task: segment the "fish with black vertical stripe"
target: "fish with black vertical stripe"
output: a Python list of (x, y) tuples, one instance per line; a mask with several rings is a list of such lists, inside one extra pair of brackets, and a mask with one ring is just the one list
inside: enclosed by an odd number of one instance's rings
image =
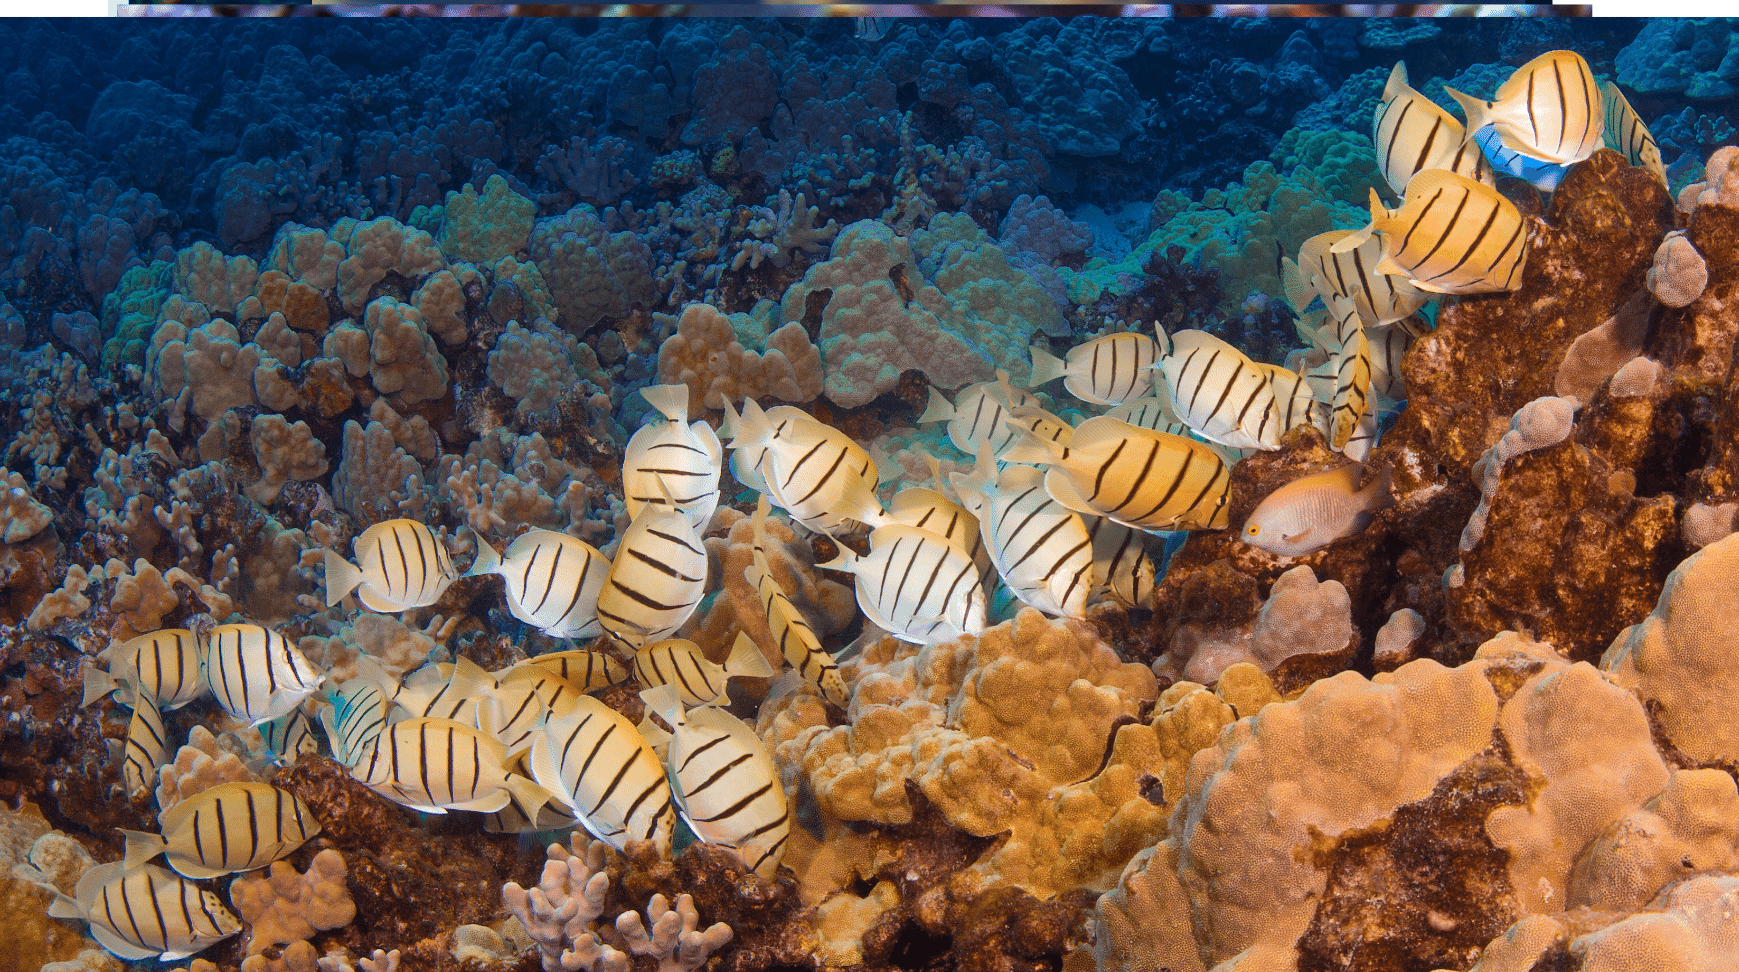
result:
[(968, 385), (958, 390), (951, 404), (935, 387), (930, 387), (927, 407), (918, 420), (920, 425), (945, 421), (948, 437), (955, 447), (969, 453), (975, 452), (979, 441), (987, 441), (994, 452), (999, 452), (1013, 439), (1002, 423), (1012, 408), (1039, 405), (1039, 400), (1030, 393), (1009, 385), (1007, 371), (998, 370), (996, 379)]
[(888, 524), (870, 533), (871, 552), (865, 557), (840, 544), (838, 558), (818, 567), (855, 574), (858, 604), (867, 619), (904, 641), (931, 645), (985, 629), (987, 606), (978, 567), (967, 552), (941, 535), (902, 524)]
[(1203, 439), (1235, 449), (1277, 450), (1281, 432), (1273, 392), (1265, 376), (1243, 352), (1209, 333), (1197, 330), (1182, 330), (1170, 336), (1169, 344), (1156, 367), (1162, 372), (1176, 415)]
[(90, 934), (108, 951), (125, 960), (159, 959), (166, 962), (189, 957), (239, 932), (243, 925), (218, 896), (165, 869), (150, 864), (130, 869), (118, 861), (90, 867), (79, 880), (72, 898), (58, 892), (47, 913), (54, 918), (88, 920)]
[(204, 695), (208, 688), (199, 677), (199, 651), (196, 637), (190, 630), (178, 629), (162, 629), (138, 636), (108, 648), (109, 668), (106, 672), (89, 662), (85, 662), (83, 706), (87, 706), (115, 690), (123, 679), (131, 678), (133, 685), (146, 693), (160, 709), (175, 710)]
[(674, 823), (674, 808), (670, 789), (656, 753), (628, 719), (593, 696), (583, 696), (574, 710), (562, 717), (549, 720), (535, 738), (526, 762), (534, 778), (566, 812), (577, 818), (590, 834), (621, 851), (629, 840), (652, 840), (661, 856), (668, 856)]
[[(1050, 615), (1084, 618), (1087, 600), (1093, 584), (1093, 550), (1086, 528), (1079, 515), (1055, 501), (1044, 489), (1044, 472), (1032, 466), (1012, 465), (998, 473), (996, 460), (983, 448), (971, 473), (954, 473), (951, 480), (966, 509), (976, 517), (997, 573), (1018, 599)], [(1041, 442), (1029, 436), (1028, 442)]]
[(324, 677), (293, 643), (277, 632), (257, 624), (237, 623), (214, 626), (202, 639), (200, 673), (217, 703), (232, 716), (253, 727), (286, 714), (318, 689)]
[(533, 529), (515, 539), (500, 556), (486, 540), (476, 535), (477, 555), (474, 565), (462, 576), (498, 575), (505, 580), (505, 602), (513, 617), (553, 637), (586, 638), (603, 633), (596, 614), (597, 601), (611, 566), (609, 559), (588, 543), (556, 530)]
[(756, 591), (771, 634), (783, 658), (827, 701), (843, 709), (849, 704), (849, 693), (834, 657), (824, 649), (817, 634), (774, 577), (766, 551), (767, 541), (765, 524), (769, 511), (769, 498), (763, 492), (752, 520), (752, 560), (744, 569), (744, 577)]
[(1386, 83), (1380, 104), (1373, 115), (1372, 138), (1379, 170), (1397, 195), (1404, 193), (1413, 175), (1428, 169), (1447, 169), (1484, 183), (1491, 183), (1493, 179), (1477, 146), (1467, 142), (1465, 128), (1452, 115), (1410, 86), (1404, 62), (1397, 62)]
[(732, 449), (762, 450), (759, 465), (769, 499), (806, 527), (823, 532), (836, 532), (854, 522), (876, 527), (887, 520), (874, 492), (880, 480), (876, 464), (865, 449), (844, 433), (807, 416), (798, 417), (763, 412), (753, 400), (745, 398), (732, 443)]
[(322, 830), (308, 805), (291, 793), (262, 782), (225, 782), (202, 791), (169, 807), (158, 815), (160, 834), (122, 830), (126, 843), (123, 863), (132, 869), (162, 853), (173, 870), (192, 879), (204, 879), (257, 869), (288, 855)]
[(684, 706), (692, 707), (729, 703), (726, 688), (728, 680), (733, 677), (769, 678), (776, 674), (752, 639), (740, 632), (729, 656), (722, 665), (709, 660), (694, 642), (684, 639), (669, 639), (639, 648), (635, 655), (634, 674), (641, 683), (649, 687), (671, 685), (678, 693)]
[(491, 730), (448, 719), (415, 716), (388, 725), (350, 769), (352, 776), (383, 797), (418, 812), (437, 814), (458, 810), (492, 813), (515, 801), (532, 816), (551, 796), (542, 786), (510, 770), (514, 760)]
[(392, 519), (371, 526), (354, 540), (355, 565), (328, 548), (324, 552), (327, 607), (335, 606), (353, 589), (364, 606), (375, 612), (395, 613), (436, 603), (457, 575), (445, 545), (426, 525), (411, 519)]
[(673, 686), (665, 686), (640, 693), (648, 708), (673, 728), (665, 756), (677, 808), (696, 836), (706, 843), (735, 850), (749, 869), (768, 881), (776, 875), (790, 828), (791, 810), (777, 770), (766, 747), (752, 729), (741, 720), (714, 706), (685, 711)]
[(1145, 429), (1103, 415), (1081, 423), (1068, 446), (1029, 437), (1010, 455), (1048, 466), (1043, 478), (1043, 491), (1063, 508), (1087, 515), (1103, 516), (1131, 527), (1148, 531), (1218, 529), (1225, 526), (1230, 473), (1225, 461), (1209, 445), (1181, 436)]
[(694, 612), (705, 592), (708, 560), (701, 538), (681, 509), (665, 505), (646, 504), (624, 532), (595, 607), (601, 626), (614, 642), (630, 651), (673, 635)]
[(1072, 348), (1061, 360), (1038, 345), (1030, 349), (1032, 360), (1032, 386), (1036, 387), (1061, 376), (1066, 389), (1078, 398), (1098, 405), (1116, 405), (1148, 394), (1150, 378), (1149, 371), (1162, 352), (1160, 344), (1145, 334), (1123, 332), (1102, 336)]
[(1479, 99), (1451, 88), (1445, 89), (1462, 107), (1466, 115), (1466, 136), (1469, 141), (1485, 126), (1494, 126), (1504, 146), (1527, 157), (1563, 166), (1586, 159), (1603, 145), (1605, 111), (1600, 88), (1587, 61), (1574, 51), (1560, 50), (1544, 53), (1518, 68), (1499, 88), (1492, 100)]
[(1345, 252), (1361, 246), (1374, 232), (1383, 234), (1384, 256), (1375, 269), (1379, 272), (1405, 274), (1417, 288), (1434, 293), (1465, 294), (1511, 291), (1520, 288), (1528, 247), (1528, 226), (1516, 206), (1490, 187), (1445, 170), (1430, 170), (1420, 173), (1409, 184), (1400, 209), (1387, 210), (1373, 189), (1370, 194), (1371, 223), (1331, 245), (1331, 252)]
[(1615, 84), (1609, 80), (1601, 84), (1604, 107), (1603, 139), (1606, 145), (1626, 156), (1631, 165), (1645, 168), (1665, 187), (1668, 183), (1659, 146), (1647, 127)]
[[(704, 529), (718, 505), (723, 452), (718, 436), (705, 421), (687, 422), (688, 388), (683, 383), (645, 387), (640, 394), (655, 408), (655, 415), (632, 435), (624, 451), (621, 470), (625, 504), (632, 519), (645, 504), (661, 505), (672, 501), (683, 509), (696, 530)], [(659, 480), (671, 492), (669, 501), (662, 492)]]

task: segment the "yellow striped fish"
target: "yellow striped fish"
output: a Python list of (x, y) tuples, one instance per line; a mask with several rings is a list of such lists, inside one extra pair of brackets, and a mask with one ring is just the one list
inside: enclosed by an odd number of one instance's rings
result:
[(1357, 327), (1350, 340), (1344, 342), (1335, 363), (1337, 377), (1332, 403), (1330, 441), (1331, 447), (1338, 450), (1345, 448), (1361, 418), (1367, 410), (1374, 411), (1374, 403), (1371, 399), (1371, 371), (1370, 348), (1363, 327)]
[(1602, 146), (1605, 116), (1600, 89), (1587, 62), (1575, 52), (1562, 50), (1544, 53), (1516, 70), (1489, 101), (1470, 96), (1450, 88), (1444, 89), (1462, 106), (1467, 118), (1465, 130), (1470, 136), (1489, 125), (1494, 125), (1506, 148), (1544, 162), (1565, 165), (1586, 159)]
[(849, 703), (849, 693), (833, 656), (823, 648), (818, 637), (801, 612), (789, 599), (774, 577), (766, 553), (765, 522), (769, 504), (766, 495), (761, 495), (753, 521), (753, 546), (751, 563), (745, 566), (744, 577), (757, 591), (769, 629), (781, 655), (804, 680), (815, 687), (824, 700), (844, 709)]
[[(560, 802), (551, 796), (540, 806), (529, 810), (513, 800), (499, 810), (483, 815), (483, 829), (490, 833), (534, 833), (582, 826), (578, 819), (565, 811)], [(520, 777), (531, 778), (528, 748), (510, 762), (510, 772)]]
[(1008, 382), (1007, 371), (998, 370), (996, 379), (969, 385), (959, 390), (951, 404), (935, 387), (930, 388), (927, 408), (918, 420), (920, 425), (946, 421), (950, 441), (964, 452), (975, 453), (979, 441), (987, 441), (994, 452), (998, 452), (1015, 438), (1003, 425), (1011, 408), (1039, 405), (1039, 400), (1029, 392), (1014, 388)]
[(1006, 421), (1011, 430), (1029, 432), (1041, 438), (1065, 442), (1072, 433), (1072, 427), (1063, 419), (1037, 406), (1023, 406), (1009, 411)]
[(257, 624), (241, 623), (214, 626), (204, 638), (200, 666), (201, 675), (218, 704), (229, 714), (253, 727), (287, 713), (316, 691), (325, 677), (283, 635)]
[(681, 510), (647, 504), (624, 532), (595, 608), (601, 624), (612, 640), (630, 650), (670, 637), (691, 616), (705, 593), (708, 561), (704, 544)]
[[(742, 485), (759, 492), (766, 492), (766, 483), (759, 466), (765, 451), (765, 444), (750, 446), (733, 441), (730, 465), (733, 475)], [(794, 423), (816, 421), (809, 414), (794, 406), (775, 406), (764, 411), (765, 418), (777, 429), (791, 427)], [(736, 439), (740, 422), (739, 414), (728, 399), (724, 401), (724, 414), (718, 434)]]
[(1159, 362), (1176, 415), (1203, 439), (1233, 448), (1271, 450), (1278, 448), (1280, 433), (1273, 392), (1266, 378), (1240, 350), (1209, 333), (1197, 330), (1184, 330), (1170, 336), (1170, 345)]
[(199, 677), (199, 652), (195, 636), (187, 629), (161, 629), (128, 640), (109, 649), (109, 671), (105, 672), (87, 662), (84, 671), (84, 693), (82, 705), (87, 706), (116, 690), (122, 679), (131, 679), (132, 686), (145, 692), (160, 709), (178, 709), (204, 694), (207, 686)]
[(1401, 362), (1415, 338), (1401, 327), (1372, 328), (1368, 333), (1371, 356), (1371, 389), (1375, 394), (1379, 407), (1391, 407), (1408, 396), (1401, 371)]
[(354, 589), (363, 605), (376, 612), (393, 613), (436, 603), (457, 575), (444, 544), (422, 523), (407, 519), (393, 519), (371, 526), (355, 539), (353, 548), (358, 564), (352, 565), (331, 549), (324, 549), (327, 607), (335, 606)]
[[(967, 554), (978, 567), (982, 582), (988, 582), (994, 575), (994, 569), (979, 531), (979, 524), (972, 514), (938, 490), (922, 487), (911, 487), (896, 493), (889, 505), (888, 512), (894, 522), (922, 529), (941, 536)], [(939, 486), (940, 482), (939, 468), (933, 467)]]
[(375, 678), (364, 677), (350, 680), (329, 694), (327, 703), (320, 708), (320, 716), (334, 759), (348, 767), (356, 765), (371, 749), (375, 740), (388, 724), (392, 706), (386, 690)]
[(492, 546), (476, 533), (477, 559), (464, 576), (499, 574), (505, 582), (505, 600), (510, 613), (517, 619), (553, 637), (578, 638), (593, 637), (603, 632), (596, 615), (597, 600), (611, 565), (599, 550), (579, 539), (557, 531), (534, 529), (513, 540), (504, 555), (497, 555)]
[(1129, 607), (1147, 608), (1154, 592), (1156, 579), (1155, 567), (1146, 551), (1144, 541), (1145, 533), (1117, 523), (1109, 518), (1082, 515), (1093, 549), (1095, 590), (1104, 589), (1115, 600)]
[(1403, 273), (1420, 289), (1436, 293), (1468, 294), (1518, 290), (1528, 247), (1527, 225), (1517, 208), (1494, 189), (1444, 170), (1428, 170), (1413, 178), (1400, 209), (1386, 210), (1374, 190), (1370, 191), (1371, 224), (1333, 244), (1332, 250), (1344, 252), (1360, 245), (1373, 233), (1384, 233), (1385, 255), (1375, 268), (1381, 273)]
[(1230, 473), (1226, 463), (1214, 449), (1192, 439), (1144, 429), (1102, 415), (1082, 423), (1068, 447), (1029, 438), (1020, 445), (1021, 457), (1050, 467), (1043, 480), (1044, 492), (1063, 507), (1083, 514), (1104, 516), (1141, 530), (1218, 529), (1225, 525)]
[(700, 708), (685, 713), (673, 686), (642, 691), (647, 707), (673, 728), (666, 756), (673, 793), (682, 817), (703, 842), (735, 850), (748, 868), (769, 881), (776, 875), (790, 828), (790, 807), (776, 768), (765, 745), (745, 722), (715, 707)]
[(492, 732), (506, 747), (510, 754), (521, 754), (528, 750), (535, 730), (546, 718), (563, 716), (572, 710), (581, 694), (572, 685), (541, 669), (521, 668), (510, 673), (510, 677), (499, 679), (489, 693), (486, 706), (479, 706), (475, 712), (488, 714), (488, 719), (474, 717), (473, 725)]
[(603, 650), (576, 649), (567, 651), (544, 653), (530, 658), (513, 667), (537, 667), (553, 674), (567, 682), (583, 694), (589, 694), (620, 683), (628, 677), (627, 668)]
[(637, 516), (642, 505), (669, 503), (661, 490), (659, 479), (671, 492), (671, 499), (682, 508), (697, 531), (704, 530), (718, 505), (723, 451), (717, 435), (704, 420), (689, 424), (687, 420), (688, 390), (685, 384), (654, 385), (640, 390), (659, 415), (634, 432), (625, 449), (621, 469), (624, 498), (630, 517)]
[(968, 509), (977, 516), (991, 559), (1004, 583), (1020, 600), (1048, 614), (1084, 618), (1087, 599), (1093, 582), (1093, 555), (1090, 539), (1080, 517), (1052, 499), (1044, 490), (1044, 474), (1032, 466), (1013, 465), (997, 474), (995, 460), (983, 449), (971, 474), (954, 473), (952, 480)]
[(1608, 81), (1601, 84), (1604, 107), (1603, 137), (1605, 145), (1625, 155), (1631, 165), (1648, 169), (1664, 187), (1668, 182), (1659, 147), (1646, 126), (1614, 83)]
[(527, 762), (534, 778), (565, 810), (577, 818), (590, 834), (621, 851), (629, 840), (653, 840), (661, 857), (668, 855), (675, 817), (671, 793), (658, 757), (628, 719), (593, 696), (584, 696), (569, 715), (549, 720), (535, 739)]
[(684, 706), (695, 707), (729, 702), (725, 685), (731, 677), (769, 678), (776, 674), (752, 639), (740, 633), (726, 662), (722, 665), (709, 661), (695, 642), (682, 639), (671, 639), (642, 647), (636, 653), (633, 672), (640, 682), (649, 687), (671, 685), (678, 693)]
[(150, 788), (155, 784), (159, 768), (169, 759), (166, 730), (160, 711), (150, 701), (131, 688), (130, 683), (124, 683), (121, 690), (131, 697), (132, 711), (125, 742), (117, 745), (111, 740), (112, 748), (118, 750), (122, 761), (122, 779), (129, 796)]
[(311, 809), (295, 795), (261, 782), (228, 782), (206, 789), (176, 804), (158, 815), (161, 835), (122, 829), (126, 842), (123, 865), (131, 870), (162, 853), (175, 871), (195, 880), (254, 870), (286, 856), (322, 830)]
[(867, 619), (904, 641), (931, 645), (984, 630), (988, 608), (978, 567), (963, 549), (938, 534), (901, 524), (888, 524), (870, 534), (871, 554), (862, 557), (840, 544), (838, 558), (818, 567), (855, 574), (858, 604)]
[[(1126, 332), (1110, 334), (1078, 345), (1068, 351), (1065, 359), (1059, 359), (1037, 344), (1031, 347), (1032, 369), (1031, 386), (1036, 387), (1061, 376), (1066, 389), (1079, 399), (1101, 405), (1115, 405), (1146, 395), (1150, 378), (1148, 372), (1161, 355), (1160, 343), (1144, 334)], [(975, 453), (975, 449), (962, 448), (964, 452)]]
[(55, 918), (88, 920), (90, 933), (102, 947), (118, 957), (132, 961), (150, 959), (173, 961), (189, 957), (242, 930), (242, 924), (217, 895), (152, 864), (129, 869), (120, 861), (92, 866), (79, 880), (72, 899), (58, 892), (47, 913)]
[(806, 527), (824, 532), (836, 531), (851, 521), (873, 526), (886, 522), (886, 516), (873, 492), (880, 481), (876, 465), (864, 449), (845, 434), (806, 416), (801, 420), (782, 417), (775, 422), (750, 399), (745, 399), (732, 448), (765, 448), (759, 463), (770, 499)]
[(454, 720), (475, 726), (479, 721), (478, 710), (491, 696), (497, 682), (492, 675), (461, 655), (452, 663), (429, 664), (409, 674), (399, 686), (386, 679), (381, 682), (389, 698), (409, 715)]
[(1373, 116), (1372, 140), (1376, 150), (1378, 167), (1397, 195), (1403, 194), (1412, 177), (1425, 169), (1446, 169), (1488, 184), (1494, 181), (1479, 149), (1466, 139), (1466, 130), (1453, 116), (1409, 85), (1405, 62), (1397, 62), (1389, 77), (1380, 104)]
[(505, 746), (489, 732), (448, 718), (413, 717), (387, 726), (351, 770), (352, 776), (384, 798), (421, 813), (443, 814), (452, 809), (491, 813), (514, 801), (533, 812), (550, 798), (548, 792), (531, 780), (508, 771), (511, 760)]
[[(1105, 415), (1147, 429), (1181, 435), (1188, 434), (1188, 427), (1175, 414), (1167, 391), (1167, 398), (1155, 395), (1135, 399), (1107, 410)], [(1160, 384), (1164, 386), (1163, 373), (1156, 372)]]
[(1351, 230), (1336, 230), (1312, 236), (1301, 246), (1298, 269), (1313, 291), (1319, 291), (1325, 302), (1332, 297), (1346, 298), (1351, 302), (1361, 320), (1368, 326), (1389, 324), (1407, 317), (1429, 302), (1430, 296), (1416, 287), (1403, 275), (1379, 273), (1375, 269), (1383, 257), (1383, 241), (1373, 236), (1354, 248), (1340, 253), (1331, 252), (1332, 244), (1353, 234)]

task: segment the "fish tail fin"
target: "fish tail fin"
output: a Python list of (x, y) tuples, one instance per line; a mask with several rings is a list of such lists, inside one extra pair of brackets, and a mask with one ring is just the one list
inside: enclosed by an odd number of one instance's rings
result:
[(772, 436), (773, 431), (772, 426), (765, 413), (752, 398), (744, 397), (742, 404), (742, 410), (734, 424), (735, 433), (731, 444), (733, 448), (750, 448), (764, 446)]
[(125, 840), (125, 848), (123, 862), (123, 870), (131, 870), (145, 863), (164, 851), (168, 846), (168, 841), (160, 835), (132, 830), (119, 829)]
[(1281, 275), (1285, 300), (1295, 314), (1300, 314), (1316, 295), (1297, 263), (1289, 257), (1282, 257), (1280, 261)]
[(1396, 504), (1392, 492), (1393, 468), (1383, 465), (1360, 492), (1360, 497), (1367, 509), (1373, 512), (1387, 508)]
[(1407, 70), (1404, 61), (1398, 61), (1392, 70), (1387, 80), (1382, 97), (1385, 102), (1392, 100), (1405, 90), (1410, 88)]
[(477, 551), (473, 566), (461, 576), (468, 577), (495, 573), (499, 567), (501, 562), (500, 556), (481, 534), (472, 531), (476, 543)]
[(656, 715), (675, 730), (686, 722), (685, 716), (680, 696), (673, 685), (667, 684), (653, 688), (644, 690), (640, 694), (650, 715)]
[(1330, 246), (1329, 251), (1334, 254), (1342, 254), (1353, 251), (1371, 239), (1378, 230), (1380, 222), (1387, 218), (1388, 214), (1376, 189), (1372, 187), (1369, 191), (1369, 205), (1371, 222), (1363, 228), (1353, 231)]
[(362, 572), (330, 548), (324, 548), (326, 603), (328, 607), (337, 606), (343, 598), (357, 587), (362, 582)]
[(635, 726), (636, 730), (644, 741), (655, 750), (667, 746), (672, 739), (672, 735), (653, 721), (651, 708), (648, 707), (646, 716)]
[(956, 416), (954, 406), (932, 385), (928, 391), (928, 403), (925, 410), (918, 420), (919, 425), (937, 422), (943, 422), (951, 420)]
[(1061, 461), (1067, 456), (1068, 450), (1056, 441), (1048, 440), (1036, 435), (1013, 419), (1007, 421), (1012, 427), (1020, 430), (1022, 436), (1004, 451), (1001, 458), (1005, 462), (1035, 465), (1050, 465)]
[(760, 678), (772, 677), (776, 673), (752, 638), (745, 632), (740, 632), (724, 665), (727, 674), (734, 676)]
[(88, 659), (83, 662), (83, 699), (80, 707), (87, 707), (104, 697), (118, 690), (121, 686), (110, 674)]
[(859, 558), (855, 551), (836, 541), (836, 545), (838, 552), (834, 559), (816, 565), (818, 569), (832, 570), (850, 573), (854, 571)]
[(987, 441), (981, 441), (978, 446), (977, 461), (969, 473), (954, 473), (950, 478), (958, 493), (969, 491), (982, 495), (996, 479), (997, 463)]
[[(532, 779), (517, 772), (510, 771), (504, 774), (503, 784), (509, 792), (511, 800), (516, 804), (527, 819), (535, 821), (540, 811), (551, 800), (551, 793)], [(517, 763), (520, 753), (512, 753), (509, 758), (509, 763)]]
[(1064, 360), (1057, 357), (1039, 345), (1033, 345), (1030, 349), (1032, 364), (1032, 374), (1029, 386), (1036, 388), (1064, 374), (1067, 366)]
[(722, 439), (732, 439), (737, 433), (737, 428), (739, 420), (738, 412), (728, 398), (723, 401), (723, 413), (717, 435)]
[(77, 901), (56, 889), (53, 901), (48, 905), (47, 913), (50, 917), (73, 920), (82, 920), (86, 918), (86, 912), (78, 906)]
[(863, 479), (855, 475), (849, 475), (837, 509), (840, 514), (872, 527), (881, 525), (887, 521), (887, 515), (871, 486)]
[(686, 424), (688, 415), (689, 390), (687, 384), (664, 384), (651, 386), (641, 389), (641, 395), (668, 421)]
[[(1161, 357), (1169, 356), (1172, 352), (1172, 343), (1169, 335), (1161, 323), (1155, 320), (1154, 324), (1155, 338), (1160, 347)], [(1147, 366), (1150, 370), (1161, 366), (1157, 360), (1153, 365)]]
[(1492, 122), (1491, 113), (1493, 106), (1492, 102), (1474, 97), (1446, 86), (1444, 90), (1460, 105), (1466, 116), (1464, 127), (1464, 144), (1473, 141), (1477, 132)]

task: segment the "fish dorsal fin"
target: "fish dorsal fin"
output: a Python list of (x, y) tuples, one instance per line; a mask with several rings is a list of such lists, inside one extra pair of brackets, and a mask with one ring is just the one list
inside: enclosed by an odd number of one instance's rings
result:
[(1004, 495), (1033, 488), (1042, 488), (1045, 471), (1035, 466), (1021, 465), (1011, 465), (1001, 471), (998, 476), (996, 488), (997, 492)]
[(934, 489), (940, 495), (943, 491), (943, 478), (939, 459), (931, 453), (925, 450), (920, 451), (930, 470)]
[(738, 412), (727, 397), (723, 402), (723, 414), (717, 434), (722, 438), (734, 438), (739, 419)]
[(1069, 449), (1059, 442), (1046, 439), (1034, 434), (1017, 420), (1010, 419), (1006, 422), (1019, 433), (1020, 439), (1003, 451), (1003, 460), (1010, 463), (1045, 465), (1062, 462), (1067, 459)]
[(1006, 409), (1015, 407), (1016, 398), (1010, 385), (1008, 372), (1004, 369), (996, 369), (996, 383), (994, 387), (999, 396)]
[(1387, 80), (1383, 94), (1383, 98), (1385, 102), (1392, 100), (1404, 92), (1412, 90), (1409, 83), (1407, 70), (1404, 61), (1397, 61)]
[(1071, 451), (1088, 452), (1101, 445), (1113, 445), (1117, 442), (1125, 439), (1156, 434), (1151, 430), (1146, 430), (1110, 416), (1096, 416), (1085, 421), (1075, 428)]
[(955, 407), (939, 391), (936, 387), (932, 386), (928, 390), (928, 403), (924, 412), (917, 421), (920, 425), (937, 422), (951, 421), (955, 416)]
[(668, 422), (687, 424), (689, 392), (687, 384), (663, 384), (650, 386), (641, 389), (641, 394)]
[(1044, 484), (1046, 492), (1055, 502), (1072, 511), (1078, 513), (1098, 516), (1104, 515), (1090, 504), (1073, 481), (1067, 471), (1059, 467), (1051, 467), (1044, 476)]

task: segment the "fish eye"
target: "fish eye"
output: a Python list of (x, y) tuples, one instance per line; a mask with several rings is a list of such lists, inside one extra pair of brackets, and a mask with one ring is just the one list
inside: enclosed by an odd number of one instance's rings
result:
[(1260, 525), (1250, 524), (1246, 529), (1247, 534), (1252, 536), (1259, 535), (1261, 531)]

